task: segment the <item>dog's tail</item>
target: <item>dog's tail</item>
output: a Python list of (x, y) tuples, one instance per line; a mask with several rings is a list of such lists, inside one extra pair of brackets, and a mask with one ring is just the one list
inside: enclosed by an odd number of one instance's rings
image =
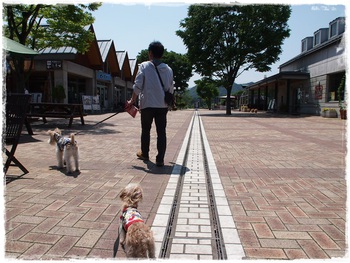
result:
[(70, 136), (71, 144), (75, 145), (77, 143), (75, 141), (75, 137), (74, 133), (71, 133)]

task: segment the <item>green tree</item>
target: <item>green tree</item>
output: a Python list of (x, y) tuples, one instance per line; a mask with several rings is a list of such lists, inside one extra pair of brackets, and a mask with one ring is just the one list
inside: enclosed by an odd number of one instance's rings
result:
[[(179, 23), (182, 30), (178, 30), (176, 34), (181, 37), (188, 50), (187, 54), (190, 61), (193, 65), (195, 71), (201, 75), (217, 80), (217, 86), (223, 86), (227, 91), (227, 101), (229, 99), (234, 81), (244, 71), (255, 68), (258, 72), (264, 72), (270, 70), (270, 65), (278, 61), (278, 57), (282, 50), (281, 45), (284, 39), (288, 37), (290, 30), (287, 24), (291, 11), (290, 6), (285, 5), (191, 5), (188, 10), (188, 17), (184, 19)], [(231, 108), (228, 103), (226, 109), (226, 114), (231, 115)]]
[(340, 109), (343, 110), (345, 108), (343, 104), (343, 102), (344, 102), (346, 98), (345, 95), (345, 91), (346, 75), (344, 74), (342, 78), (337, 91), (338, 95), (338, 104)]
[(212, 103), (212, 99), (219, 95), (219, 92), (215, 82), (207, 78), (203, 78), (199, 80), (197, 80), (195, 81), (196, 85), (196, 89), (197, 93), (205, 102), (208, 107), (208, 109), (212, 109), (211, 105)]
[[(165, 49), (162, 59), (163, 62), (167, 64), (172, 68), (174, 76), (174, 82), (175, 82), (174, 86), (180, 90), (177, 90), (178, 94), (182, 93), (181, 94), (185, 91), (188, 86), (188, 82), (189, 80), (192, 76), (192, 65), (189, 61), (187, 57), (187, 55), (177, 53), (172, 51), (169, 52)], [(149, 59), (148, 55), (148, 51), (149, 50), (145, 49), (138, 53), (137, 60), (140, 62), (148, 61)]]
[[(93, 38), (93, 33), (86, 27), (94, 23), (94, 18), (91, 13), (100, 7), (102, 3), (94, 3), (85, 5), (84, 4), (72, 5), (46, 5), (42, 4), (32, 5), (12, 5), (8, 4), (3, 6), (3, 31), (6, 36), (26, 46), (39, 51), (47, 47), (58, 48), (66, 46), (75, 48), (78, 52), (83, 53), (87, 51)], [(24, 58), (16, 56), (12, 58), (18, 82), (17, 88), (17, 92), (23, 92), (24, 88), (24, 84), (29, 75), (24, 70)]]
[(183, 108), (193, 108), (194, 102), (195, 101), (191, 96), (188, 89), (184, 91), (181, 96), (181, 102), (180, 109)]

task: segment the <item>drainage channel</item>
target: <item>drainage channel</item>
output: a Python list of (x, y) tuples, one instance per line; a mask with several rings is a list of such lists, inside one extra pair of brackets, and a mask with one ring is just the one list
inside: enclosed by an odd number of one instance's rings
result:
[[(184, 141), (162, 200), (152, 226), (155, 237), (157, 251), (160, 258), (199, 260), (222, 259), (241, 259), (244, 255), (232, 217), (210, 149), (205, 133), (204, 128), (199, 116), (198, 111), (195, 112), (186, 134)], [(218, 213), (218, 207), (220, 207), (220, 216)]]

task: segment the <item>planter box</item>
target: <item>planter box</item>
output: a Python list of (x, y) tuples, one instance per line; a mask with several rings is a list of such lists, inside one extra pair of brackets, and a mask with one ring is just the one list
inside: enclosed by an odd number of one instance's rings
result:
[(322, 111), (321, 116), (327, 118), (337, 118), (337, 112), (333, 110), (332, 111), (326, 110), (328, 111)]

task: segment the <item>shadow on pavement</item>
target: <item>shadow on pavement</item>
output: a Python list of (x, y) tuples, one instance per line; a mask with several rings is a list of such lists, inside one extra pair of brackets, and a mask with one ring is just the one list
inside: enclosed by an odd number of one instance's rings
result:
[(61, 168), (57, 168), (59, 167), (54, 165), (55, 166), (51, 166), (53, 165), (49, 166), (50, 170), (56, 170), (60, 172), (64, 175), (70, 177), (78, 178), (77, 177), (82, 173), (79, 171), (74, 171), (73, 173), (69, 173), (69, 175), (66, 171), (66, 167)]
[(252, 112), (245, 112), (233, 111), (232, 110), (231, 115), (227, 115), (225, 112), (219, 111), (221, 112), (212, 111), (209, 113), (205, 113), (207, 114), (200, 113), (200, 116), (211, 117), (225, 117), (229, 118), (240, 117), (250, 118), (248, 117), (263, 118), (302, 118), (314, 116), (316, 115), (298, 114), (285, 114), (281, 113), (263, 112), (254, 113)]
[[(97, 123), (90, 121), (85, 121), (85, 125), (78, 124), (73, 123), (72, 127), (68, 128), (66, 122), (58, 121), (52, 122), (48, 121), (49, 122), (45, 123), (40, 122), (31, 124), (33, 130), (34, 136), (40, 133), (40, 134), (45, 133), (49, 130), (54, 130), (52, 129), (58, 128), (62, 131), (63, 135), (67, 135), (73, 133), (80, 135), (101, 135), (121, 133), (121, 131), (115, 131), (115, 124), (107, 123)], [(108, 127), (114, 127), (113, 128)]]
[[(154, 162), (150, 161), (143, 161), (146, 165), (147, 163), (147, 168), (146, 168), (142, 166), (133, 165), (132, 167), (137, 170), (141, 170), (145, 172), (153, 174), (170, 175), (172, 174), (173, 167), (175, 166), (175, 163), (171, 162), (168, 164), (163, 165), (165, 166), (160, 167), (156, 166), (156, 165)], [(185, 168), (185, 172), (188, 172), (190, 170), (186, 167), (183, 167), (184, 170)]]

